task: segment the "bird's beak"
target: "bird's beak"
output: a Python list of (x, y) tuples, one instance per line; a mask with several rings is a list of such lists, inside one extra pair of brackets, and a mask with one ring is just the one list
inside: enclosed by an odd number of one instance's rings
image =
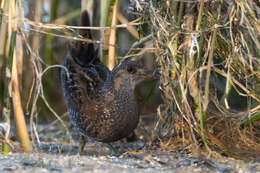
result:
[(158, 75), (156, 74), (152, 71), (146, 68), (141, 68), (143, 69), (140, 69), (139, 73), (141, 77), (145, 78), (146, 79), (156, 79), (154, 80), (159, 79)]
[(141, 68), (141, 70), (140, 68), (138, 72), (141, 77), (146, 78), (152, 78), (152, 71), (148, 69), (145, 68)]

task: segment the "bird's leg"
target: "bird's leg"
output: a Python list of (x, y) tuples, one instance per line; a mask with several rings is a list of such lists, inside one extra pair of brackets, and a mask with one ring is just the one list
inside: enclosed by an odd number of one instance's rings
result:
[(104, 145), (108, 148), (110, 152), (110, 156), (114, 156), (120, 153), (111, 145), (113, 144), (108, 143), (104, 143)]
[(130, 135), (126, 137), (126, 141), (129, 142), (133, 142), (138, 140), (139, 139), (135, 132), (133, 131)]
[(78, 154), (79, 155), (81, 155), (83, 153), (85, 145), (86, 145), (86, 138), (84, 136), (80, 136), (80, 145), (79, 146), (80, 150)]
[[(122, 153), (124, 154), (133, 155), (137, 155), (141, 153), (143, 153), (143, 151), (139, 151), (138, 152), (139, 148), (133, 147), (128, 147), (129, 151)], [(135, 142), (139, 140), (139, 139), (135, 132), (133, 131), (130, 135), (126, 137), (126, 141), (129, 142)]]

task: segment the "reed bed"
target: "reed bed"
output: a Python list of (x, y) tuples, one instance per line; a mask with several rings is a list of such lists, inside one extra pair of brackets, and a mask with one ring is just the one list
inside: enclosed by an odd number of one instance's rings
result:
[(259, 2), (255, 1), (177, 1), (164, 0), (166, 1), (142, 1), (144, 6), (143, 10), (136, 10), (146, 24), (150, 26), (149, 35), (152, 35), (154, 46), (157, 50), (157, 61), (161, 71), (161, 91), (163, 92), (165, 104), (158, 108), (159, 119), (155, 129), (155, 141), (159, 143), (164, 150), (187, 149), (198, 154), (205, 153), (209, 154), (218, 153), (236, 157), (256, 157), (260, 155), (260, 130), (259, 126), (260, 108), (260, 68), (259, 37), (260, 25), (259, 21), (260, 13)]

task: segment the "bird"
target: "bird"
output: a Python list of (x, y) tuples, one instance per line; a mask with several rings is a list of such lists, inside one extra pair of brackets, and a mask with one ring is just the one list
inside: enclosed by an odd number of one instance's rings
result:
[[(140, 107), (138, 104), (134, 94), (134, 90), (137, 85), (145, 80), (153, 78), (153, 73), (145, 67), (130, 59), (125, 59), (111, 70), (110, 70), (100, 61), (98, 54), (98, 49), (96, 49), (94, 43), (80, 40), (70, 41), (67, 55), (64, 61), (64, 67), (61, 71), (61, 81), (62, 89), (65, 99), (67, 109), (71, 123), (83, 138), (83, 143), (81, 146), (80, 152), (84, 151), (85, 140), (90, 138), (92, 140), (104, 143), (109, 143), (117, 141), (132, 135), (139, 122), (140, 114)], [(81, 26), (90, 26), (89, 16), (87, 11), (83, 11), (81, 15)], [(92, 39), (91, 30), (89, 29), (79, 29), (79, 35), (83, 38)]]

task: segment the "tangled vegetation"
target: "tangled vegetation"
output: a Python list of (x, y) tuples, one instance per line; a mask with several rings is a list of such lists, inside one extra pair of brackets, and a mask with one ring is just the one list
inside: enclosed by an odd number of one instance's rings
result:
[(157, 133), (161, 142), (161, 146), (165, 149), (177, 149), (183, 147), (197, 152), (206, 151), (210, 154), (214, 151), (227, 155), (237, 157), (255, 157), (260, 155), (260, 128), (259, 124), (260, 114), (260, 50), (259, 34), (260, 28), (259, 20), (260, 14), (259, 2), (255, 1), (236, 1), (230, 0), (228, 1), (150, 1), (147, 5), (146, 15), (142, 19), (151, 26), (150, 31), (153, 38), (154, 45), (157, 49), (157, 61), (162, 70), (161, 85), (161, 89), (164, 94), (165, 106), (161, 106), (158, 110), (159, 120), (156, 127)]

